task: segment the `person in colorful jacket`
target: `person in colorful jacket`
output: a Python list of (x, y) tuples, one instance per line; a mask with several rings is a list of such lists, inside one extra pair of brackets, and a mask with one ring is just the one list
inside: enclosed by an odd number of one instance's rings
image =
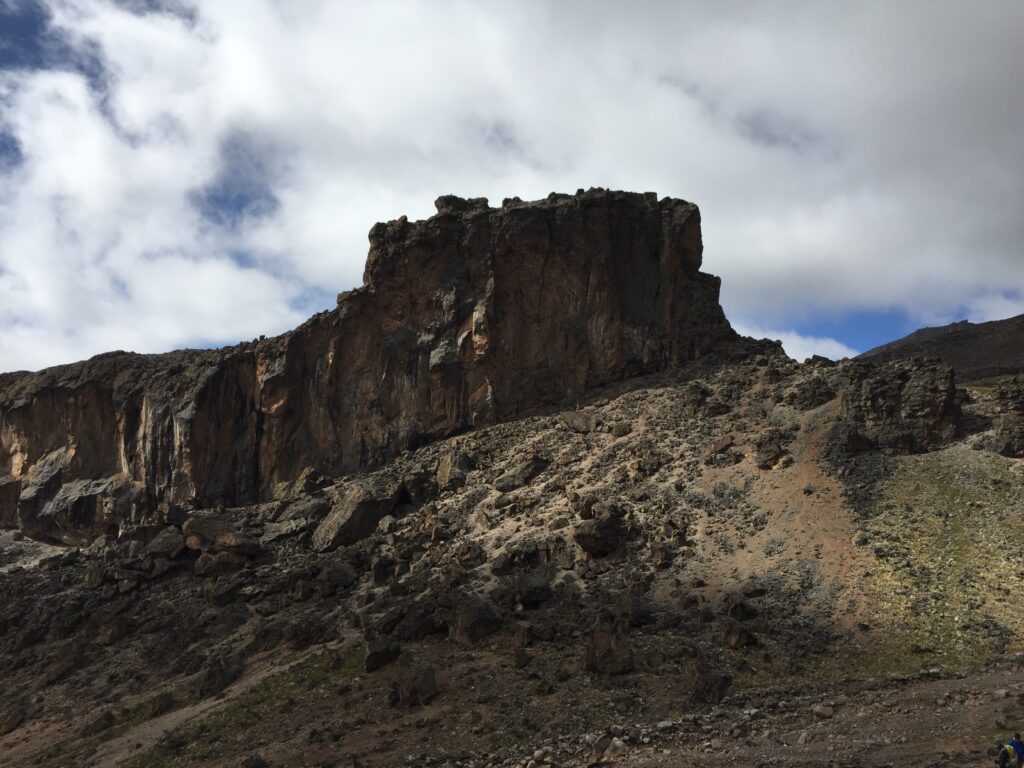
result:
[(1012, 764), (1019, 768), (1024, 764), (1024, 742), (1022, 742), (1020, 733), (1015, 733), (1012, 739), (1007, 742), (1007, 746), (1010, 746), (1014, 751), (1014, 762)]

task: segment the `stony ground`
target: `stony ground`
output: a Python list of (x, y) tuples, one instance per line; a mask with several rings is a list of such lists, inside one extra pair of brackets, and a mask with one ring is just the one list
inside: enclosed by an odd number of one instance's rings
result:
[[(875, 379), (910, 381), (890, 417), (865, 419), (841, 394), (865, 377), (859, 364), (795, 363), (778, 357), (724, 365), (705, 365), (604, 390), (572, 411), (548, 413), (456, 437), (412, 452), (377, 473), (335, 480), (307, 474), (271, 503), (243, 509), (198, 511), (180, 530), (137, 527), (79, 552), (0, 538), (0, 674), (0, 765), (309, 766), (616, 764), (644, 766), (749, 764), (984, 765), (993, 739), (1019, 722), (1024, 678), (1014, 655), (1024, 649), (1024, 614), (1017, 610), (1024, 512), (1024, 461), (994, 451), (1000, 401), (994, 390), (961, 394), (966, 424), (953, 435), (941, 372), (925, 367), (884, 370)], [(862, 446), (866, 443), (930, 449), (910, 454)], [(891, 401), (857, 383), (865, 402)]]

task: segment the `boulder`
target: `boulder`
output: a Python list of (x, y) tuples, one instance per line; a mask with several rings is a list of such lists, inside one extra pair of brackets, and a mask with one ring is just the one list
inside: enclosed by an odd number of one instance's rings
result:
[(215, 654), (208, 658), (201, 674), (196, 683), (195, 691), (197, 698), (202, 699), (215, 695), (221, 692), (237, 680), (243, 672), (243, 665), (240, 659), (234, 656)]
[(409, 503), (415, 506), (419, 506), (435, 498), (438, 492), (438, 483), (433, 472), (429, 471), (426, 467), (419, 465), (407, 472), (402, 480), (402, 490)]
[(801, 411), (810, 410), (821, 406), (835, 399), (836, 393), (830, 385), (825, 377), (818, 373), (799, 379), (799, 380), (784, 393), (783, 402)]
[(561, 421), (569, 430), (582, 434), (586, 434), (591, 433), (597, 430), (600, 423), (598, 417), (594, 413), (587, 411), (577, 410), (568, 412), (561, 414)]
[(236, 527), (236, 523), (218, 512), (208, 511), (200, 511), (192, 514), (184, 523), (182, 529), (186, 546), (190, 549), (206, 552), (211, 551), (231, 553), (246, 557), (254, 555), (259, 552), (261, 548), (255, 539), (239, 531)]
[(1015, 378), (1010, 384), (1001, 387), (995, 392), (996, 412), (991, 446), (993, 450), (1003, 456), (1011, 458), (1024, 458), (1024, 381)]
[(758, 614), (757, 609), (740, 596), (733, 596), (726, 600), (726, 613), (732, 619), (739, 621), (746, 621), (755, 618)]
[(681, 684), (694, 704), (701, 705), (716, 704), (724, 698), (732, 683), (732, 677), (728, 672), (705, 659), (699, 657), (694, 659), (687, 660), (683, 665), (680, 677)]
[(323, 564), (316, 578), (317, 582), (327, 588), (332, 595), (336, 590), (348, 588), (358, 580), (358, 576), (353, 568), (346, 562), (335, 560)]
[(175, 708), (177, 704), (172, 694), (168, 690), (154, 695), (141, 703), (135, 710), (135, 714), (137, 718), (143, 721), (153, 719), (169, 712)]
[(193, 572), (196, 576), (205, 577), (215, 577), (232, 573), (245, 566), (246, 560), (243, 556), (228, 552), (203, 552), (196, 561), (193, 568)]
[(408, 657), (402, 656), (399, 660), (399, 666), (392, 683), (391, 699), (394, 704), (409, 706), (421, 706), (427, 704), (437, 696), (438, 690), (434, 668), (428, 664), (418, 662)]
[(589, 671), (601, 674), (623, 674), (633, 671), (635, 667), (632, 651), (621, 627), (615, 624), (598, 626), (591, 634), (586, 645), (585, 668)]
[(160, 531), (145, 547), (143, 551), (145, 555), (173, 560), (185, 550), (185, 539), (181, 530), (176, 527), (170, 526)]
[(366, 656), (364, 662), (364, 670), (368, 673), (373, 672), (397, 660), (401, 653), (401, 647), (398, 641), (391, 638), (372, 638), (368, 643)]
[(745, 627), (738, 625), (731, 625), (726, 627), (723, 634), (723, 641), (725, 645), (734, 650), (739, 650), (751, 646), (755, 646), (759, 644), (757, 636)]
[(767, 427), (757, 434), (754, 440), (754, 456), (757, 467), (761, 469), (772, 469), (782, 458), (786, 452), (784, 446), (784, 436), (778, 428), (772, 427)]
[(546, 469), (550, 465), (550, 461), (542, 456), (530, 455), (502, 474), (494, 482), (495, 489), (502, 492), (509, 492), (525, 485)]
[(597, 502), (590, 510), (592, 517), (577, 523), (573, 529), (573, 541), (585, 552), (594, 557), (603, 557), (613, 552), (620, 547), (625, 538), (625, 527), (623, 523), (621, 510), (614, 505), (606, 502)]
[(500, 612), (489, 600), (474, 596), (469, 596), (459, 600), (455, 609), (451, 634), (454, 639), (464, 644), (471, 645), (476, 643), (501, 629), (504, 623)]
[(351, 545), (371, 535), (376, 529), (381, 519), (396, 511), (402, 499), (402, 487), (400, 483), (383, 480), (361, 479), (346, 484), (339, 492), (331, 510), (314, 531), (312, 541), (314, 549), (321, 552), (331, 550), (343, 545)]
[(281, 521), (267, 523), (264, 527), (259, 540), (260, 545), (264, 547), (281, 540), (300, 535), (314, 528), (316, 523), (312, 518), (291, 518)]
[(461, 487), (465, 485), (467, 473), (473, 468), (473, 461), (469, 454), (457, 448), (449, 448), (442, 455), (438, 462), (436, 473), (436, 484), (442, 491), (450, 491)]
[(6, 703), (4, 709), (0, 710), (0, 736), (4, 736), (14, 731), (24, 722), (27, 717), (27, 704), (21, 700), (15, 700)]

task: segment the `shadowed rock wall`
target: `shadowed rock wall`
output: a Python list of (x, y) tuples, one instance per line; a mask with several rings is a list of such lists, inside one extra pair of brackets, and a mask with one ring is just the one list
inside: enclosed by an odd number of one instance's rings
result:
[(492, 210), (485, 200), (438, 199), (436, 216), (416, 223), (401, 219), (372, 227), (363, 287), (339, 296), (337, 309), (318, 314), (297, 329), (279, 337), (218, 350), (187, 350), (158, 356), (113, 352), (69, 366), (0, 376), (0, 526), (18, 526), (31, 536), (79, 543), (124, 522), (174, 521), (188, 508), (245, 504), (273, 496), (278, 484), (296, 480), (306, 467), (334, 475), (378, 464), (415, 445), (473, 427), (513, 418), (547, 404), (570, 404), (592, 387), (673, 366), (709, 353), (742, 354), (745, 346), (728, 324), (718, 303), (719, 279), (700, 272), (702, 248), (698, 208), (691, 203), (652, 195), (592, 190), (528, 203), (513, 199)]

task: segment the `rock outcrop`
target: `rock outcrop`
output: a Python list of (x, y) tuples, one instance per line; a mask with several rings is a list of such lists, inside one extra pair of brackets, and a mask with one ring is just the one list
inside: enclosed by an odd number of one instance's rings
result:
[(950, 443), (961, 429), (961, 408), (953, 369), (938, 361), (922, 359), (879, 364), (854, 363), (849, 367), (848, 384), (842, 396), (842, 412), (845, 426), (849, 431), (849, 448), (856, 450), (879, 450), (891, 454), (909, 454), (926, 452)]
[(996, 415), (991, 448), (1005, 457), (1024, 458), (1024, 380), (1017, 378), (998, 388), (994, 394), (996, 403)]
[(281, 336), (218, 350), (190, 350), (161, 355), (109, 353), (78, 364), (0, 376), (0, 527), (18, 527), (35, 538), (83, 544), (130, 521), (180, 524), (189, 509), (240, 505), (273, 497), (281, 484), (295, 482), (308, 467), (331, 477), (383, 463), (406, 449), (477, 426), (508, 420), (546, 405), (574, 403), (587, 389), (673, 366), (711, 353), (742, 354), (745, 347), (728, 324), (718, 303), (719, 279), (700, 272), (702, 250), (699, 211), (692, 203), (652, 195), (593, 190), (529, 203), (512, 198), (495, 210), (482, 199), (439, 198), (436, 216), (419, 223), (401, 219), (372, 227), (363, 287), (338, 296), (338, 307)]

